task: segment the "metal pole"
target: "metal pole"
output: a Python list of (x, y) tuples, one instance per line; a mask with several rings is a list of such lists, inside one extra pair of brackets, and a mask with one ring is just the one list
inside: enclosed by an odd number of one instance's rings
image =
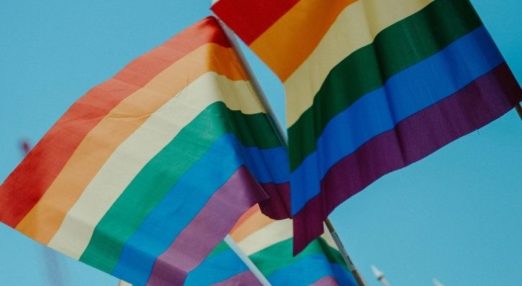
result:
[[(241, 49), (239, 44), (235, 36), (227, 26), (221, 20), (217, 19), (220, 25), (224, 31), (232, 46), (236, 52), (243, 66), (250, 78), (250, 82), (251, 82), (254, 89), (259, 96), (259, 99), (267, 113), (271, 124), (276, 133), (281, 141), (286, 144), (287, 143), (287, 139), (285, 130), (282, 126), (276, 119), (275, 113), (271, 107), (269, 103), (268, 98), (264, 92), (261, 86), (245, 56)], [(216, 0), (212, 0), (212, 3), (217, 2)]]
[(348, 268), (351, 272), (355, 279), (358, 285), (362, 286), (366, 285), (360, 274), (356, 268), (349, 255), (348, 254), (333, 225), (329, 218), (327, 218), (325, 222), (326, 225), (343, 258)]
[[(268, 99), (255, 75), (244, 54), (240, 48), (239, 44), (235, 36), (227, 26), (219, 18), (218, 21), (239, 57), (245, 69), (248, 73), (254, 89), (259, 96), (259, 98), (268, 114), (274, 129), (282, 141), (287, 145), (288, 141), (286, 133), (281, 125), (277, 120), (274, 112), (269, 103)], [(349, 256), (332, 224), (328, 218), (326, 224), (342, 256), (350, 271), (351, 271), (359, 286), (366, 286), (360, 274), (356, 269)], [(218, 1), (216, 0), (211, 0), (212, 4)]]
[(245, 264), (253, 274), (263, 286), (271, 286), (271, 284), (258, 268), (250, 259), (239, 247), (235, 241), (228, 235), (227, 235), (224, 240), (228, 245), (238, 256)]

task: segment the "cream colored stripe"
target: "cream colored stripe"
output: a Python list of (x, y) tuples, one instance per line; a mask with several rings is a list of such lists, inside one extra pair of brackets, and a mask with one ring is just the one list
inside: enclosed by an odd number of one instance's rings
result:
[(274, 221), (274, 222), (262, 228), (248, 236), (244, 239), (238, 243), (239, 247), (244, 251), (246, 255), (250, 255), (281, 241), (288, 239), (292, 237), (292, 221), (287, 219), (287, 220)]
[[(293, 237), (292, 221), (287, 219), (287, 220), (274, 221), (270, 224), (259, 229), (243, 239), (237, 242), (242, 251), (247, 255), (251, 255), (275, 244)], [(337, 250), (339, 250), (325, 224), (325, 232), (321, 236), (329, 246)], [(249, 224), (248, 220), (245, 224)]]
[(267, 216), (262, 213), (258, 205), (256, 205), (250, 209), (254, 211), (249, 214), (248, 212), (243, 215), (230, 232), (231, 237), (236, 241), (240, 241), (249, 235), (257, 231), (261, 228), (273, 222), (273, 220)]
[(125, 141), (115, 151), (89, 184), (78, 200), (68, 213), (58, 231), (49, 243), (50, 246), (75, 258), (79, 258), (87, 246), (89, 242), (95, 227), (132, 180), (146, 164), (207, 106), (215, 102), (222, 101), (232, 110), (240, 110), (246, 114), (251, 114), (264, 112), (262, 106), (248, 81), (232, 81), (223, 76), (210, 72), (201, 76), (156, 112), (137, 130)]
[(333, 238), (326, 225), (324, 225), (324, 232), (321, 236), (329, 246), (337, 250), (339, 250)]
[[(40, 200), (33, 207), (15, 228), (41, 243), (48, 244), (62, 223), (64, 216), (74, 204), (89, 183), (119, 145), (134, 132), (156, 111), (189, 84), (208, 71), (215, 71), (233, 80), (243, 80), (248, 78), (238, 61), (234, 50), (212, 43), (201, 46), (177, 61), (161, 72), (143, 87), (126, 98), (110, 111), (82, 140)], [(63, 130), (82, 124), (82, 120), (73, 121)], [(134, 76), (125, 69), (118, 76), (133, 78)]]
[(313, 52), (284, 83), (287, 96), (287, 126), (294, 124), (302, 113), (311, 106), (315, 95), (331, 70), (346, 57), (361, 48), (372, 43), (376, 35), (387, 27), (419, 11), (434, 1), (432, 0), (404, 0), (400, 1), (380, 0), (360, 0), (348, 6), (339, 16)]

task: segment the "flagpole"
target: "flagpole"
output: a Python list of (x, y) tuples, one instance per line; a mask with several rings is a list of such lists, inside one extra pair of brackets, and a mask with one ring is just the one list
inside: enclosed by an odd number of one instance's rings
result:
[[(267, 97), (262, 88), (244, 54), (241, 49), (239, 44), (235, 36), (231, 31), (226, 24), (216, 17), (219, 24), (222, 28), (237, 54), (243, 66), (250, 78), (250, 82), (251, 82), (254, 89), (259, 96), (259, 100), (260, 100), (268, 115), (270, 123), (275, 132), (281, 141), (286, 144), (287, 142), (286, 132), (276, 119), (276, 115), (268, 101)], [(218, 1), (216, 0), (211, 0), (212, 4)]]
[(249, 269), (252, 273), (258, 280), (263, 286), (271, 286), (271, 284), (258, 268), (250, 259), (239, 247), (235, 241), (229, 236), (231, 235), (227, 235), (224, 240), (228, 245), (238, 256)]
[(362, 286), (366, 285), (360, 274), (356, 268), (350, 257), (347, 252), (343, 244), (330, 219), (328, 217), (325, 222), (326, 225), (343, 258), (348, 268), (352, 273), (358, 285)]
[[(249, 76), (253, 86), (269, 117), (272, 126), (281, 140), (287, 145), (288, 141), (285, 130), (277, 120), (275, 114), (268, 101), (268, 98), (264, 92), (252, 69), (240, 47), (235, 35), (231, 31), (226, 24), (216, 17), (220, 25), (224, 31), (232, 46), (235, 50)], [(350, 271), (351, 271), (359, 286), (366, 286), (360, 274), (355, 267), (332, 224), (330, 220), (327, 217), (326, 224), (334, 240), (334, 241)], [(211, 4), (216, 2), (219, 0), (211, 0)]]

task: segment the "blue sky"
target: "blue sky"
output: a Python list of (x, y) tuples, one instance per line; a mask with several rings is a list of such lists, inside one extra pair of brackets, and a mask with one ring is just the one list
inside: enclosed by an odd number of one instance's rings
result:
[[(332, 218), (346, 246), (369, 285), (378, 285), (371, 276), (370, 265), (375, 264), (386, 273), (392, 285), (410, 286), (429, 285), (435, 276), (447, 285), (515, 285), (522, 280), (522, 273), (517, 269), (522, 263), (522, 194), (521, 190), (522, 144), (522, 122), (514, 111), (482, 129), (453, 143), (422, 161), (383, 178), (338, 208)], [(110, 77), (132, 59), (161, 43), (188, 25), (209, 14), (209, 0), (171, 0), (127, 1), (3, 0), (0, 6), (0, 84), (0, 180), (4, 179), (21, 159), (18, 143), (22, 137), (35, 143), (70, 105), (90, 88)], [(4, 226), (0, 226), (0, 285), (51, 285), (43, 258), (44, 248)], [(518, 79), (522, 81), (522, 24), (519, 14), (522, 4), (519, 0), (490, 1), (486, 0), (472, 0)], [(56, 254), (60, 274), (67, 285), (116, 285), (116, 280), (102, 273)], [(283, 117), (283, 96), (280, 87), (269, 72), (253, 59), (255, 68), (279, 117)]]

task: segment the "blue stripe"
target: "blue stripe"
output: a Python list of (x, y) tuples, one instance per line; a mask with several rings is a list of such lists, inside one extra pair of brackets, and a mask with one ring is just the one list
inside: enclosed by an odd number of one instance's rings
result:
[[(243, 147), (234, 135), (226, 134), (217, 140), (202, 158), (195, 163), (180, 179), (167, 194), (163, 200), (153, 209), (143, 223), (124, 245), (118, 264), (113, 271), (113, 275), (125, 278), (138, 284), (145, 284), (149, 277), (155, 261), (158, 256), (165, 252), (175, 239), (190, 223), (206, 204), (211, 197), (220, 187), (224, 185), (239, 167), (246, 165), (260, 183), (270, 182), (271, 177), (267, 175), (266, 170), (271, 168), (280, 169), (280, 166), (273, 166), (273, 162), (279, 162), (283, 159), (277, 159), (278, 156), (286, 156), (284, 148), (260, 149), (249, 147)], [(255, 162), (262, 159), (264, 163)], [(157, 222), (172, 222), (167, 224)]]
[(215, 255), (208, 257), (195, 269), (189, 273), (184, 285), (192, 285), (196, 286), (205, 285), (210, 285), (224, 281), (232, 277), (248, 270), (247, 266), (243, 262), (232, 249), (228, 248), (228, 249)]
[(273, 183), (275, 184), (288, 183), (290, 179), (290, 173), (287, 148), (285, 147), (278, 147), (267, 149), (260, 149), (253, 147), (243, 148), (243, 155), (244, 163), (248, 168), (252, 174), (260, 183)]
[(312, 255), (300, 259), (287, 267), (280, 269), (273, 273), (268, 278), (269, 282), (274, 286), (293, 286), (310, 285), (321, 279), (329, 276), (333, 278), (337, 281), (338, 285), (355, 286), (356, 284), (351, 273), (349, 273), (346, 267), (335, 263), (330, 263), (324, 255)]
[(320, 193), (320, 182), (330, 168), (343, 158), (353, 153), (362, 145), (381, 133), (390, 130), (401, 121), (455, 93), (476, 79), (503, 63), (503, 59), (486, 30), (480, 27), (456, 41), (440, 52), (390, 78), (383, 87), (367, 94), (330, 121), (318, 140), (316, 151), (308, 156), (298, 168), (291, 175), (292, 197), (292, 215), (300, 211), (308, 201)]

